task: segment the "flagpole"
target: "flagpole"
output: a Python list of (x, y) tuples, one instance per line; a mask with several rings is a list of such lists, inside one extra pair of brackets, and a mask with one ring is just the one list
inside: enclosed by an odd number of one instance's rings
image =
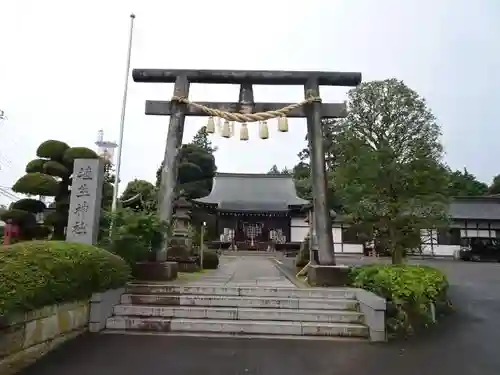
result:
[(126, 108), (128, 88), (128, 84), (130, 72), (130, 66), (132, 45), (133, 33), (133, 28), (135, 16), (134, 14), (130, 14), (130, 27), (128, 49), (126, 68), (126, 72), (122, 105), (120, 125), (119, 139), (117, 153), (116, 170), (116, 174), (113, 193), (112, 212), (115, 212), (117, 207), (118, 194), (120, 178), (121, 165), (122, 149), (123, 143), (124, 127)]

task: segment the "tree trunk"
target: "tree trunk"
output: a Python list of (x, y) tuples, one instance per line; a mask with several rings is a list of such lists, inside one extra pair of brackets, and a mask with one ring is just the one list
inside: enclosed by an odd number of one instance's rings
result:
[(58, 223), (54, 225), (53, 230), (52, 239), (55, 240), (63, 240), (65, 239), (65, 235), (64, 231), (65, 227), (64, 223)]
[(391, 256), (392, 264), (403, 264), (404, 247), (402, 247), (399, 241), (398, 234), (398, 229), (389, 224), (389, 243), (391, 251)]
[(391, 256), (392, 264), (403, 264), (403, 252), (404, 252), (402, 248), (398, 246), (393, 246), (391, 252)]

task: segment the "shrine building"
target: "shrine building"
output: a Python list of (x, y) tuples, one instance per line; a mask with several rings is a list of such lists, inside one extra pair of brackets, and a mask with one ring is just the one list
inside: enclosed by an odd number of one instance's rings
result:
[(235, 244), (240, 249), (246, 248), (265, 249), (273, 242), (277, 244), (282, 244), (294, 242), (300, 243), (304, 237), (300, 229), (298, 234), (295, 224), (299, 222), (307, 230), (307, 225), (304, 221), (307, 215), (305, 211), (309, 205), (308, 201), (298, 197), (295, 188), (291, 175), (224, 173), (217, 173), (214, 179), (212, 192), (207, 196), (193, 201), (216, 214), (216, 226), (217, 239), (224, 244)]
[[(309, 232), (309, 225), (306, 219), (310, 208), (310, 202), (298, 197), (292, 176), (284, 174), (252, 174), (230, 173), (217, 173), (214, 180), (212, 191), (208, 196), (193, 200), (195, 204), (216, 215), (215, 229), (218, 245), (224, 248), (235, 244), (238, 249), (251, 249), (266, 250), (271, 245), (279, 249), (292, 249), (297, 248)], [(342, 224), (335, 221), (333, 229), (335, 252), (362, 252), (362, 244), (356, 244), (351, 248), (342, 244)]]

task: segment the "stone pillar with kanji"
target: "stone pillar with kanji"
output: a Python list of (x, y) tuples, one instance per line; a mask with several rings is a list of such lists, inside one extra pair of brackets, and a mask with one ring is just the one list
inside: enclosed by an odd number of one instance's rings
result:
[(74, 162), (74, 170), (72, 178), (71, 194), (68, 221), (66, 232), (66, 241), (71, 242), (95, 245), (98, 239), (101, 207), (102, 191), (104, 176), (104, 161), (100, 158), (96, 159), (76, 159)]

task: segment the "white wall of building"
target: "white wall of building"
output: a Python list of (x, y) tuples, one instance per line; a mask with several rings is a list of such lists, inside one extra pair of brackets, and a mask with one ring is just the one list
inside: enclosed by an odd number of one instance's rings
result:
[[(448, 245), (438, 244), (438, 237), (437, 230), (422, 230), (421, 235), (422, 241), (421, 250), (424, 255), (445, 256), (456, 256), (460, 249), (460, 245)], [(451, 227), (461, 228), (460, 233), (462, 238), (467, 237), (496, 238), (497, 234), (500, 230), (498, 223), (490, 224), (490, 228), (487, 229), (473, 223), (469, 223), (467, 229), (464, 229), (463, 223), (457, 223)], [(338, 226), (333, 226), (332, 231), (335, 253), (363, 254), (363, 245), (359, 244), (348, 244), (342, 243), (342, 229)], [(291, 218), (291, 242), (299, 242), (303, 241), (309, 231), (309, 225), (301, 218)]]
[(422, 244), (421, 246), (421, 250), (424, 255), (447, 256), (455, 256), (460, 249), (460, 245), (442, 245), (438, 244), (438, 239), (437, 230), (421, 230), (421, 240)]
[(291, 224), (290, 222), (291, 230), (291, 237), (290, 241), (293, 242), (302, 242), (309, 232), (309, 225), (305, 221), (303, 218), (291, 218)]
[[(332, 233), (334, 245), (334, 249), (335, 253), (363, 254), (363, 245), (359, 244), (346, 244), (342, 243), (342, 229), (335, 225), (332, 229)], [(301, 218), (291, 218), (291, 242), (302, 242), (309, 232), (309, 225)]]
[[(421, 247), (423, 255), (448, 256), (456, 256), (461, 246), (459, 245), (447, 245), (439, 244), (437, 230), (422, 230), (421, 235), (422, 243)], [(462, 238), (466, 237), (489, 238), (495, 238), (497, 235), (497, 231), (492, 229), (486, 229), (469, 228), (460, 230), (460, 237)]]

